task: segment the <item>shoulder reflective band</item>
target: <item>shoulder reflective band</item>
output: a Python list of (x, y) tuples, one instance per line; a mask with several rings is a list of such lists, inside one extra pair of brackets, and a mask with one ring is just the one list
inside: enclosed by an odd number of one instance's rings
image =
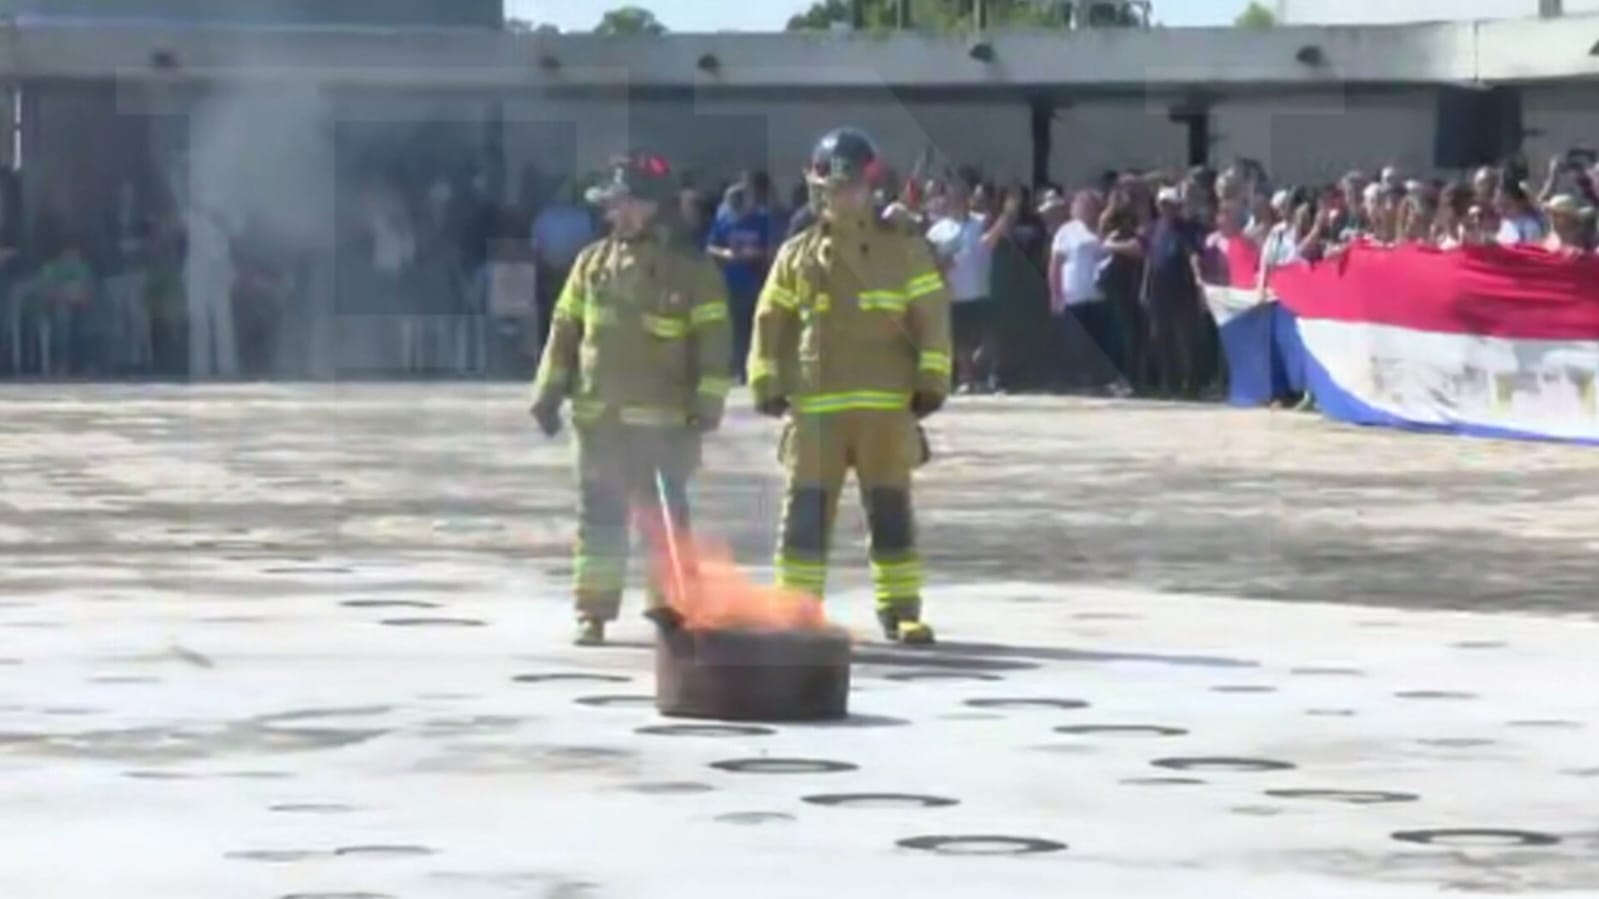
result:
[(912, 278), (907, 284), (904, 290), (907, 297), (912, 300), (935, 293), (943, 287), (943, 278), (936, 270)]
[(939, 374), (950, 374), (952, 370), (952, 362), (949, 354), (937, 351), (923, 351), (920, 355), (919, 370)]
[(693, 326), (697, 328), (727, 320), (728, 316), (727, 303), (722, 300), (715, 300), (697, 305), (692, 311), (690, 317)]
[(795, 404), (796, 411), (805, 414), (822, 414), (858, 410), (875, 410), (898, 411), (909, 410), (910, 394), (906, 392), (884, 391), (852, 391), (812, 395), (800, 397)]
[(683, 320), (648, 314), (644, 314), (642, 319), (645, 330), (655, 336), (665, 339), (680, 339), (686, 337), (689, 329), (688, 323)]
[(732, 388), (732, 379), (723, 377), (702, 377), (699, 383), (697, 391), (700, 395), (715, 398), (724, 398)]

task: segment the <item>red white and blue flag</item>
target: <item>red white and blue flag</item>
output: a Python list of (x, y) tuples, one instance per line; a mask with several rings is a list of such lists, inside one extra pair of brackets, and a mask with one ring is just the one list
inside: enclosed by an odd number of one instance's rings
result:
[(1495, 436), (1599, 443), (1599, 258), (1556, 255), (1536, 248), (1474, 247), (1444, 251), (1426, 247), (1388, 248), (1358, 244), (1331, 262), (1284, 267), (1272, 273), (1271, 290), (1296, 318), (1311, 390), (1325, 414), (1344, 421)]

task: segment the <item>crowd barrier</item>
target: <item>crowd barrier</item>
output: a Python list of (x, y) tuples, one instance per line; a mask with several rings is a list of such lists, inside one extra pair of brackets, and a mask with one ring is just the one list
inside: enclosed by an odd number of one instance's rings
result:
[(1555, 255), (1536, 248), (1470, 247), (1447, 251), (1413, 246), (1394, 248), (1357, 244), (1333, 261), (1286, 266), (1272, 273), (1268, 290), (1217, 287), (1208, 291), (1234, 379), (1231, 400), (1242, 405), (1261, 404), (1301, 388), (1308, 389), (1325, 415), (1344, 422), (1497, 437), (1599, 443), (1599, 257)]

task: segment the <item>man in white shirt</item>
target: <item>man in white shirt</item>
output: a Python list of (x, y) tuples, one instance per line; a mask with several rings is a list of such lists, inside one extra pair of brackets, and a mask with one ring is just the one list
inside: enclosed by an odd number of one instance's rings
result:
[(962, 182), (949, 185), (944, 215), (928, 230), (927, 237), (952, 292), (952, 321), (957, 385), (965, 392), (991, 388), (994, 375), (993, 324), (995, 317), (990, 291), (994, 246), (1008, 234), (1018, 210), (1007, 208), (992, 225), (971, 210), (971, 190)]
[(234, 330), (232, 292), (235, 276), (231, 244), (230, 224), (220, 209), (197, 203), (187, 213), (187, 253), (184, 276), (190, 335), (189, 351), (190, 359), (189, 376), (195, 380), (238, 377), (239, 372), (238, 347)]
[(1122, 381), (1106, 353), (1115, 344), (1117, 323), (1113, 306), (1107, 300), (1099, 285), (1099, 273), (1109, 257), (1097, 232), (1102, 203), (1096, 192), (1084, 190), (1073, 197), (1071, 218), (1056, 232), (1052, 244), (1048, 271), (1051, 291), (1051, 309), (1058, 318), (1064, 339), (1063, 386), (1069, 388), (1120, 386)]

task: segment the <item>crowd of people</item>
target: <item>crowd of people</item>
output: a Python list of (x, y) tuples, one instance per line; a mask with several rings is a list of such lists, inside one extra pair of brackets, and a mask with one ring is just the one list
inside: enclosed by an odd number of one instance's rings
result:
[[(968, 166), (929, 178), (924, 161), (909, 178), (885, 180), (879, 202), (886, 226), (905, 228), (925, 237), (952, 291), (958, 389), (967, 392), (1058, 390), (1196, 398), (1217, 395), (1224, 389), (1225, 363), (1205, 298), (1205, 285), (1257, 284), (1263, 296), (1272, 268), (1295, 262), (1333, 259), (1356, 241), (1391, 246), (1414, 243), (1444, 250), (1473, 245), (1533, 246), (1553, 254), (1593, 254), (1599, 159), (1580, 149), (1551, 160), (1542, 182), (1534, 185), (1525, 164), (1485, 167), (1461, 182), (1408, 177), (1395, 166), (1372, 173), (1352, 171), (1326, 187), (1275, 186), (1261, 166), (1245, 159), (1219, 172), (1201, 166), (1185, 172), (1108, 172), (1095, 183), (1068, 192), (1060, 186), (996, 185)], [(754, 172), (727, 188), (719, 209), (707, 218), (697, 193), (687, 192), (685, 206), (699, 223), (707, 252), (724, 267), (736, 319), (748, 319), (765, 262), (783, 238), (814, 221), (801, 193), (788, 214), (774, 207), (769, 178)]]
[[(1371, 174), (1353, 171), (1326, 187), (1275, 186), (1261, 166), (1244, 160), (1221, 171), (1108, 172), (1090, 186), (994, 184), (972, 166), (932, 174), (925, 159), (908, 178), (883, 177), (878, 202), (884, 225), (922, 234), (952, 290), (956, 380), (962, 392), (1057, 390), (1197, 398), (1220, 394), (1225, 367), (1203, 285), (1239, 283), (1295, 261), (1329, 259), (1356, 241), (1451, 248), (1488, 243), (1531, 245), (1562, 255), (1594, 252), (1599, 161), (1577, 150), (1551, 161), (1542, 182), (1534, 185), (1525, 165), (1481, 169), (1460, 182), (1410, 177), (1393, 166)], [(0, 375), (267, 377), (301, 374), (284, 353), (303, 349), (313, 263), (252, 225), (200, 207), (181, 214), (125, 185), (97, 240), (44, 229), (28, 254), (0, 248)], [(514, 202), (492, 203), (482, 177), (466, 169), (430, 178), (371, 178), (339, 216), (335, 318), (359, 318), (363, 361), (344, 366), (386, 375), (520, 373), (530, 370), (561, 286), (577, 254), (604, 228), (578, 180), (551, 181), (529, 168)], [(767, 269), (784, 239), (815, 221), (803, 184), (783, 204), (769, 175), (756, 170), (714, 189), (684, 179), (676, 223), (722, 271), (730, 300), (737, 366), (748, 353), (751, 323)], [(527, 322), (499, 322), (491, 315), (492, 271), (506, 264), (532, 266), (537, 295)], [(496, 364), (491, 350), (502, 333), (509, 336), (510, 364)], [(5, 238), (15, 247), (16, 203), (7, 201)]]

